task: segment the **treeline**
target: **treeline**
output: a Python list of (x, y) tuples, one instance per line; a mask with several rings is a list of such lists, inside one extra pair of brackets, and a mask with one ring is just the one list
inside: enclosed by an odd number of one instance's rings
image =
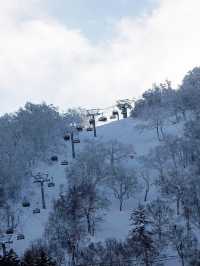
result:
[(24, 254), (21, 258), (17, 256), (17, 255), (13, 249), (12, 251), (12, 249), (3, 256), (0, 256), (0, 266), (56, 266), (56, 262), (50, 257), (44, 247), (43, 247), (39, 245), (32, 245), (32, 247), (26, 250)]
[(175, 124), (181, 121), (181, 120), (185, 121), (190, 118), (191, 112), (194, 117), (199, 117), (199, 110), (200, 88), (199, 80), (200, 78), (200, 68), (196, 67), (185, 76), (182, 83), (177, 90), (173, 89), (171, 82), (167, 81), (158, 85), (155, 84), (152, 89), (147, 90), (143, 93), (142, 98), (135, 102), (135, 106), (131, 113), (131, 116), (136, 118), (136, 117), (145, 121), (148, 121), (147, 125), (151, 128), (156, 128), (158, 138), (160, 141), (163, 137), (163, 133), (164, 127), (170, 124), (170, 123)]
[[(16, 113), (6, 114), (0, 117), (0, 207), (1, 205), (0, 214), (2, 215), (2, 210), (7, 208), (7, 211), (21, 199), (21, 195), (23, 195), (23, 189), (26, 189), (31, 179), (31, 171), (38, 161), (48, 161), (51, 155), (54, 155), (62, 146), (63, 136), (71, 122), (74, 121), (78, 123), (82, 122), (83, 117), (80, 109), (67, 111), (69, 112), (61, 114), (53, 105), (27, 103), (24, 108), (20, 108)], [(3, 219), (1, 216), (0, 224)]]

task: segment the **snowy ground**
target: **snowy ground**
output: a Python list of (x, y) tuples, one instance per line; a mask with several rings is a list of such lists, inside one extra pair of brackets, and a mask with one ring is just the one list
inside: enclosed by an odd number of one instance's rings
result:
[[(20, 254), (27, 248), (32, 241), (42, 237), (45, 225), (48, 219), (48, 216), (51, 209), (53, 199), (57, 198), (60, 190), (60, 186), (66, 183), (65, 172), (65, 168), (68, 166), (61, 166), (60, 161), (71, 155), (71, 148), (68, 143), (63, 149), (63, 154), (59, 156), (59, 161), (51, 165), (45, 164), (40, 165), (35, 171), (48, 172), (49, 176), (53, 176), (56, 184), (55, 188), (49, 188), (45, 185), (45, 192), (47, 204), (47, 210), (41, 210), (41, 214), (33, 214), (31, 210), (37, 207), (41, 207), (41, 199), (40, 191), (36, 184), (32, 184), (32, 189), (34, 193), (31, 197), (31, 208), (24, 208), (20, 218), (21, 222), (16, 231), (16, 233), (23, 233), (25, 236), (25, 240), (16, 241), (16, 236), (12, 236), (14, 250), (15, 248), (18, 254)], [(116, 121), (97, 127), (97, 139), (103, 142), (115, 139), (126, 144), (132, 144), (136, 152), (137, 156), (145, 154), (153, 147), (158, 144), (158, 142), (155, 129), (145, 129), (143, 130), (139, 129), (141, 122), (135, 119), (128, 118), (118, 121)], [(113, 201), (103, 223), (100, 228), (95, 239), (96, 241), (111, 237), (122, 239), (127, 236), (129, 229), (129, 215), (131, 210), (143, 197), (140, 192), (137, 199), (133, 199), (126, 203), (125, 210), (120, 213), (117, 202)], [(181, 132), (181, 125), (172, 126), (167, 126), (167, 133), (173, 134)], [(93, 138), (93, 132), (84, 132), (80, 134), (81, 143), (84, 143), (84, 139)], [(179, 264), (177, 260), (172, 259), (165, 264), (170, 266)], [(155, 192), (153, 189), (150, 193), (150, 198), (154, 196)], [(83, 144), (78, 144), (80, 150)]]

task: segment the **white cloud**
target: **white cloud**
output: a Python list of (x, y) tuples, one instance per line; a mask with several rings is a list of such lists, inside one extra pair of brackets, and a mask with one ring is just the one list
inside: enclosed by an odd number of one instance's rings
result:
[(137, 19), (123, 18), (116, 26), (115, 36), (107, 42), (103, 41), (96, 45), (92, 44), (80, 31), (71, 30), (54, 19), (46, 15), (41, 6), (42, 1), (32, 0), (7, 0), (0, 4), (0, 34), (1, 38), (0, 45), (0, 112), (13, 111), (28, 101), (40, 102), (44, 100), (59, 106), (64, 109), (73, 106), (103, 106), (112, 104), (115, 99), (138, 96), (154, 82), (160, 82), (167, 78), (178, 84), (186, 72), (200, 63), (200, 37), (199, 33), (200, 19), (198, 12), (200, 5), (199, 0), (160, 0), (160, 5), (151, 15), (147, 15)]

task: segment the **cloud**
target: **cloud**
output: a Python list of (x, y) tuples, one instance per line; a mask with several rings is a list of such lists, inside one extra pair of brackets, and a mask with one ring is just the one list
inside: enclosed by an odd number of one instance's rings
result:
[(0, 113), (7, 112), (15, 110), (27, 101), (40, 102), (44, 100), (59, 106), (63, 109), (74, 106), (87, 106), (91, 107), (111, 105), (116, 100), (120, 98), (137, 97), (154, 82), (160, 82), (168, 78), (176, 84), (180, 83), (185, 73), (200, 63), (200, 38), (199, 32), (200, 18), (198, 12), (200, 5), (199, 0), (160, 0), (159, 5), (152, 14), (142, 16), (136, 19), (124, 18), (117, 22), (115, 26), (115, 35), (108, 40), (103, 40), (94, 45), (78, 30), (71, 30), (54, 18), (47, 15), (39, 0), (8, 0), (1, 3), (0, 16), (0, 34), (1, 38), (0, 47)]

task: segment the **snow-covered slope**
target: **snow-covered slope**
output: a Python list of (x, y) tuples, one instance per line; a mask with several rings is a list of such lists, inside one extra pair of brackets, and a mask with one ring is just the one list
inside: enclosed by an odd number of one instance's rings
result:
[[(45, 193), (47, 204), (47, 209), (45, 210), (41, 209), (41, 214), (33, 214), (31, 210), (41, 205), (41, 199), (40, 190), (36, 184), (32, 184), (31, 190), (33, 191), (33, 195), (30, 196), (31, 202), (31, 208), (24, 208), (20, 218), (20, 224), (15, 233), (23, 233), (25, 236), (25, 240), (17, 241), (15, 234), (12, 238), (13, 242), (13, 246), (20, 255), (29, 246), (32, 241), (42, 237), (45, 225), (48, 220), (48, 216), (51, 209), (53, 199), (57, 198), (60, 190), (60, 186), (66, 183), (65, 174), (65, 168), (69, 166), (60, 166), (60, 161), (71, 155), (71, 149), (70, 144), (66, 144), (63, 148), (63, 154), (58, 155), (59, 161), (51, 164), (52, 165), (45, 164), (41, 164), (33, 171), (48, 172), (49, 176), (53, 176), (56, 186), (53, 188), (49, 188), (45, 185)], [(155, 129), (141, 129), (141, 121), (135, 119), (130, 118), (116, 121), (103, 125), (97, 127), (97, 140), (104, 142), (115, 139), (123, 143), (129, 144), (133, 145), (137, 156), (145, 154), (153, 147), (158, 144), (158, 142)], [(133, 199), (126, 203), (125, 210), (120, 212), (117, 204), (114, 200), (103, 223), (99, 229), (95, 240), (102, 240), (108, 237), (113, 237), (122, 239), (127, 235), (129, 228), (129, 215), (130, 211), (143, 197), (140, 192), (137, 199)], [(84, 131), (80, 136), (81, 144), (79, 144), (78, 150), (83, 149), (83, 144), (86, 139), (93, 139), (93, 132), (88, 132)], [(169, 125), (165, 132), (171, 134), (178, 134), (181, 130), (181, 124), (177, 125)], [(134, 163), (134, 158), (130, 163)]]

